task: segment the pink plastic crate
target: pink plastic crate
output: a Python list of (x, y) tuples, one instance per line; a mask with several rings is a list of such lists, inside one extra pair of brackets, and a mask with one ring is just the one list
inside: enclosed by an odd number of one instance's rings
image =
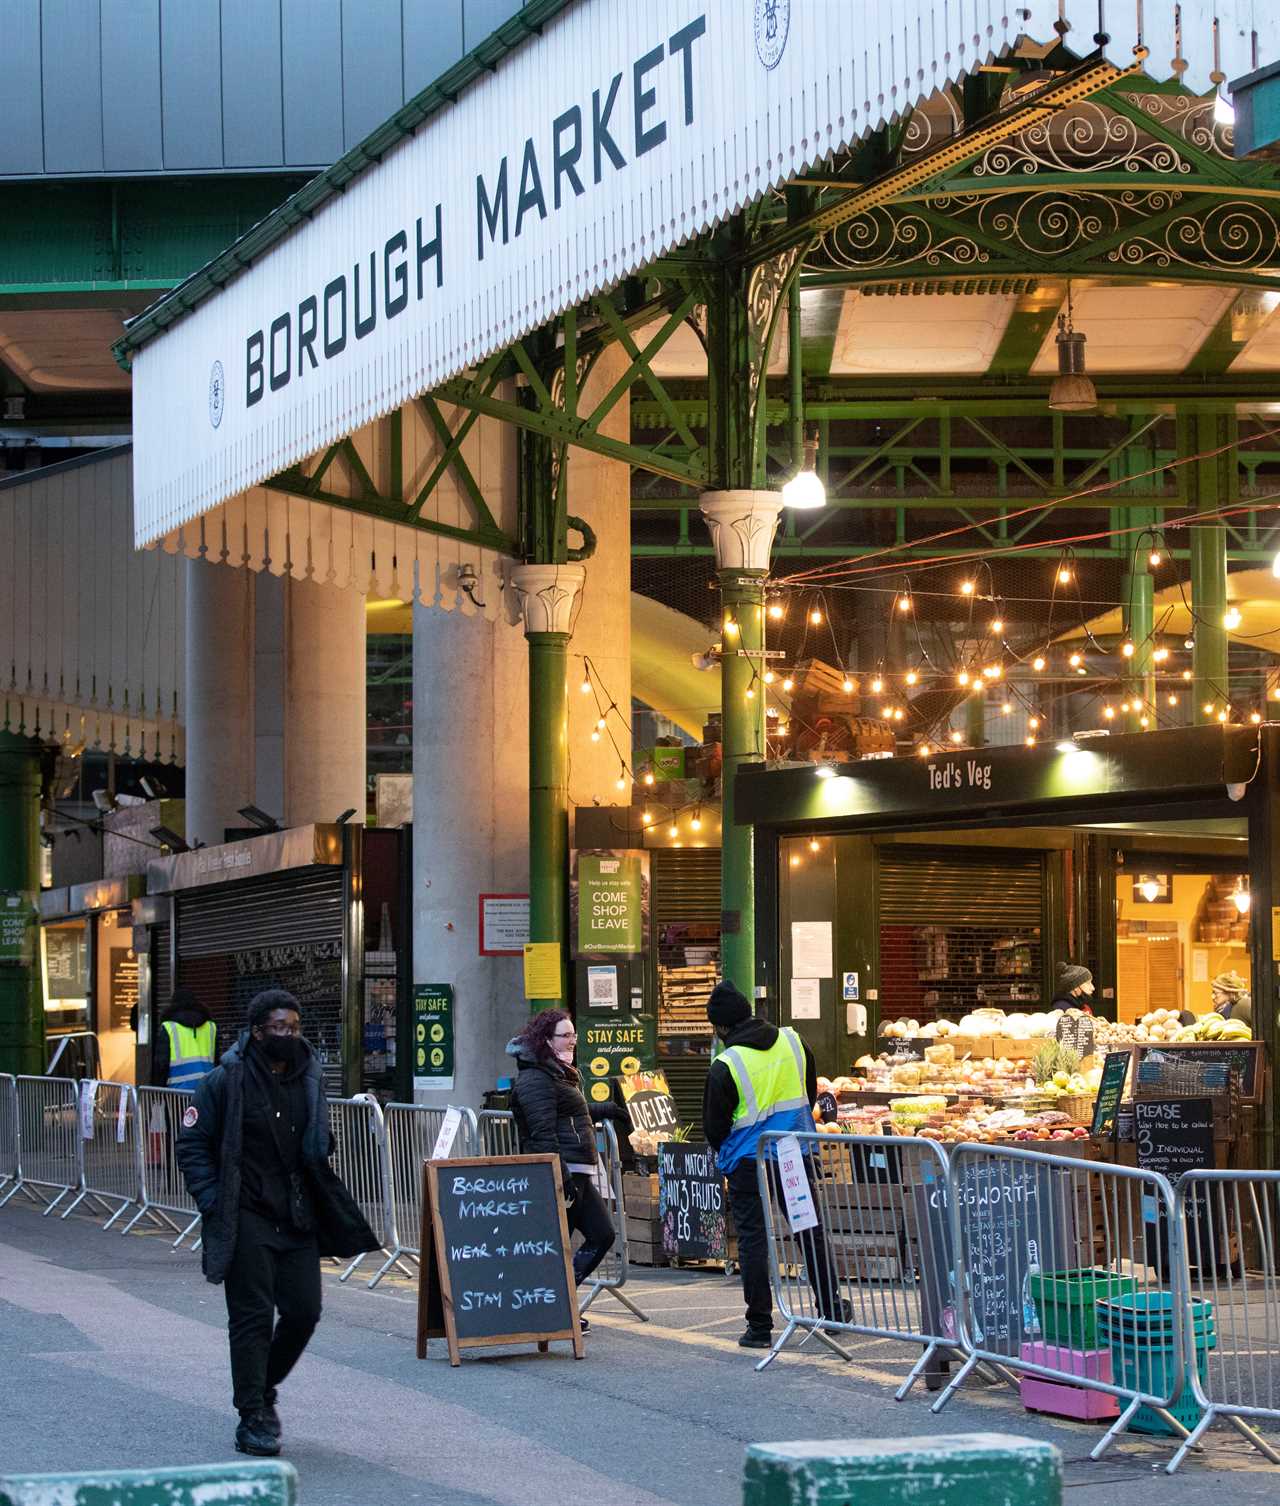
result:
[[(1060, 1382), (1047, 1381), (1034, 1376), (1023, 1376), (1020, 1381), (1020, 1396), (1025, 1409), (1086, 1421), (1113, 1418), (1120, 1414), (1117, 1398), (1109, 1394)], [(1020, 1356), (1026, 1361), (1047, 1366), (1061, 1372), (1108, 1382), (1112, 1381), (1112, 1357), (1109, 1349), (1082, 1351), (1041, 1343), (1023, 1343)]]

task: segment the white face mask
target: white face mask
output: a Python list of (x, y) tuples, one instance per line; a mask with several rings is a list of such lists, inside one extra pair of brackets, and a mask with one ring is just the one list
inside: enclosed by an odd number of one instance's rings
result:
[(576, 1037), (562, 1038), (557, 1036), (552, 1038), (552, 1049), (557, 1060), (566, 1065), (572, 1065), (576, 1052)]

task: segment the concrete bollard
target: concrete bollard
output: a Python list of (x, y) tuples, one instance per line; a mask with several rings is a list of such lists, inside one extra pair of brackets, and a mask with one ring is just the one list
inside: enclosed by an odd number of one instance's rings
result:
[(0, 1476), (0, 1506), (297, 1506), (297, 1474), (292, 1466), (279, 1460), (147, 1470), (106, 1471), (80, 1474), (43, 1474)]
[(744, 1472), (743, 1506), (1062, 1506), (1062, 1458), (1055, 1446), (1009, 1435), (973, 1434), (913, 1439), (823, 1441), (749, 1445)]

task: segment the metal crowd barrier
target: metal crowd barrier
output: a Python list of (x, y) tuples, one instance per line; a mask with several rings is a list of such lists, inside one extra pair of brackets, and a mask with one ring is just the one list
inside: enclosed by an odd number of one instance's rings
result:
[[(395, 1208), (391, 1188), (385, 1123), (381, 1107), (371, 1095), (358, 1095), (350, 1099), (331, 1100), (329, 1104), (330, 1126), (333, 1139), (332, 1158), (335, 1171), (352, 1195), (378, 1239), (384, 1253), (398, 1249)], [(339, 1279), (344, 1283), (367, 1256), (361, 1253), (348, 1264)]]
[(605, 1258), (587, 1280), (585, 1296), (579, 1306), (579, 1314), (585, 1314), (599, 1294), (604, 1293), (614, 1298), (642, 1322), (649, 1321), (648, 1317), (622, 1289), (626, 1284), (629, 1272), (629, 1262), (620, 1155), (616, 1133), (612, 1123), (605, 1121), (596, 1125), (596, 1143), (600, 1157), (597, 1186), (611, 1213), (615, 1230), (615, 1241)]
[(58, 1075), (77, 1079), (92, 1078), (96, 1080), (101, 1077), (101, 1052), (97, 1033), (90, 1031), (66, 1033), (48, 1038), (46, 1046), (51, 1056), (45, 1070), (45, 1076)]
[(17, 1175), (0, 1200), (0, 1207), (19, 1192), (42, 1208), (43, 1217), (48, 1215), (62, 1199), (79, 1187), (81, 1176), (78, 1109), (78, 1083), (68, 1078), (20, 1076), (14, 1078), (17, 1116)]
[[(396, 1236), (383, 1264), (368, 1283), (372, 1289), (395, 1264), (406, 1270), (401, 1256), (419, 1259), (422, 1218), (422, 1165), (430, 1156), (445, 1120), (448, 1109), (419, 1105), (389, 1103), (384, 1110), (386, 1132), (389, 1197)], [(483, 1149), (475, 1112), (463, 1107), (461, 1124), (450, 1154), (464, 1156), (490, 1153)]]
[(175, 1148), (184, 1113), (194, 1100), (194, 1091), (165, 1087), (142, 1087), (137, 1090), (137, 1132), (134, 1140), (139, 1190), (139, 1207), (120, 1232), (127, 1235), (144, 1217), (177, 1234), (171, 1248), (177, 1249), (199, 1224), (200, 1215), (176, 1163)]
[(137, 1106), (133, 1085), (85, 1078), (79, 1082), (80, 1131), (78, 1136), (80, 1173), (75, 1197), (63, 1210), (60, 1217), (66, 1219), (86, 1198), (109, 1214), (103, 1229), (108, 1228), (141, 1198), (136, 1150)]
[(13, 1074), (0, 1074), (0, 1192), (18, 1177), (18, 1121), (16, 1083)]
[(486, 1156), (503, 1156), (519, 1154), (518, 1138), (513, 1111), (485, 1109), (478, 1114), (479, 1154)]
[[(1171, 1184), (1155, 1172), (1006, 1147), (964, 1143), (950, 1154), (951, 1247), (955, 1254), (957, 1331), (968, 1358), (932, 1407), (939, 1412), (982, 1360), (1012, 1382), (1015, 1373), (1111, 1395), (1120, 1403), (1118, 1418), (1090, 1454), (1098, 1460), (1135, 1420), (1142, 1429), (1188, 1437), (1189, 1430), (1180, 1418), (1188, 1308), (1181, 1213)], [(1099, 1357), (1090, 1365), (1076, 1358), (1087, 1351)]]
[[(802, 1133), (791, 1135), (762, 1135), (757, 1154), (757, 1170), (775, 1303), (785, 1325), (770, 1351), (755, 1367), (763, 1371), (797, 1331), (815, 1336), (844, 1359), (853, 1358), (834, 1335), (856, 1334), (923, 1347), (895, 1396), (903, 1400), (918, 1378), (959, 1346), (946, 1321), (954, 1303), (948, 1246), (948, 1159), (938, 1143), (926, 1139)], [(817, 1228), (792, 1232), (779, 1170), (778, 1145), (794, 1138), (803, 1158)]]
[(1186, 1235), (1189, 1292), (1194, 1307), (1204, 1303), (1212, 1314), (1214, 1346), (1197, 1346), (1194, 1331), (1189, 1333), (1184, 1360), (1191, 1393), (1202, 1414), (1166, 1468), (1172, 1474), (1218, 1417), (1224, 1418), (1272, 1463), (1280, 1464), (1280, 1451), (1258, 1431), (1258, 1424), (1280, 1425), (1280, 1171), (1203, 1171), (1186, 1172), (1179, 1180), (1178, 1193)]

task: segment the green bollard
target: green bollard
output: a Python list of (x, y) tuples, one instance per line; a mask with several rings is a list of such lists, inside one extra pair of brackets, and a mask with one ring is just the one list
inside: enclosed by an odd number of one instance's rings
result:
[(1062, 1457), (1054, 1446), (1009, 1435), (973, 1434), (913, 1439), (823, 1441), (749, 1445), (744, 1472), (743, 1506), (1062, 1506)]
[(292, 1466), (279, 1460), (145, 1470), (104, 1471), (81, 1474), (41, 1474), (0, 1476), (0, 1506), (116, 1506), (297, 1506), (297, 1474)]

